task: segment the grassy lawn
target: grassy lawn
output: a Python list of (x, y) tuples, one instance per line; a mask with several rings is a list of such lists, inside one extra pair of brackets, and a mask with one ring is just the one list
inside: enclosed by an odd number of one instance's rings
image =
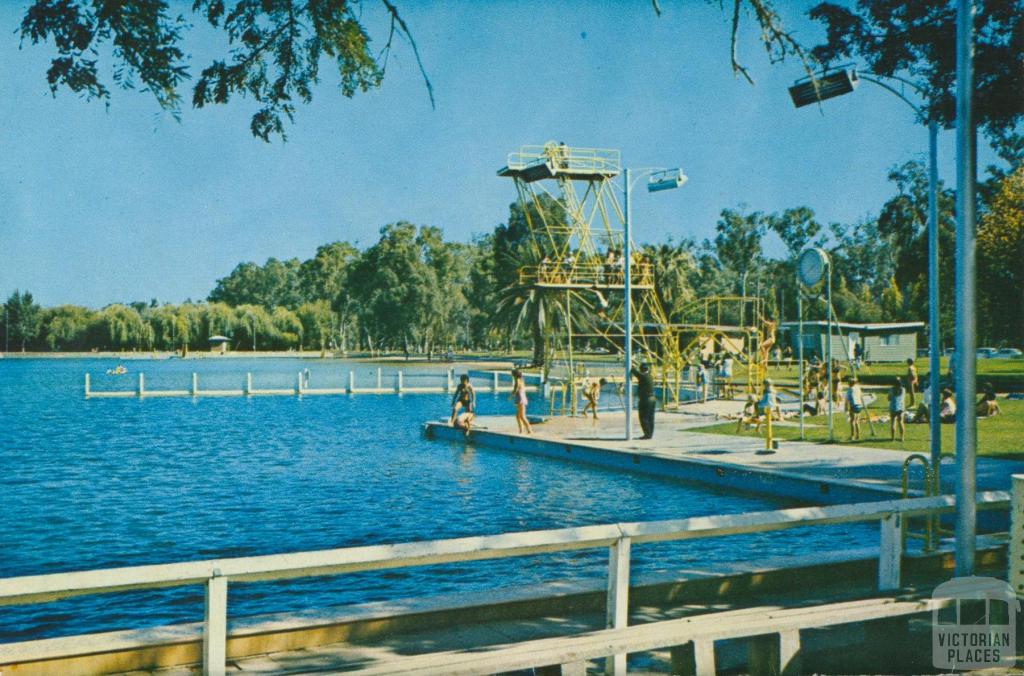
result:
[[(976, 369), (979, 379), (987, 376), (1018, 377), (1024, 379), (1024, 360), (978, 360)], [(902, 377), (906, 375), (906, 364), (866, 364), (857, 371), (860, 375), (878, 377)], [(797, 382), (797, 366), (790, 367), (769, 367), (768, 372), (770, 377)], [(918, 375), (925, 376), (930, 372), (928, 357), (920, 357), (913, 362), (918, 369)], [(943, 356), (939, 362), (943, 377), (949, 370), (949, 356)], [(846, 370), (844, 375), (850, 375), (850, 370)], [(841, 360), (844, 367), (847, 363)]]
[[(1000, 399), (999, 404), (1003, 414), (990, 418), (978, 418), (978, 455), (1024, 459), (1024, 401)], [(873, 416), (882, 417), (882, 422), (874, 422), (875, 436), (866, 421), (862, 422), (860, 444), (868, 446), (929, 454), (929, 426), (925, 424), (906, 424), (906, 442), (889, 442), (888, 402), (886, 394), (882, 394), (869, 406)], [(827, 416), (805, 417), (805, 440), (822, 443), (827, 442)], [(840, 443), (849, 443), (850, 427), (845, 414), (836, 413), (834, 423), (835, 440)], [(954, 425), (942, 425), (942, 450), (944, 455), (952, 455), (954, 450)], [(773, 428), (773, 437), (781, 439), (799, 440), (799, 430), (797, 426), (782, 426), (775, 424)], [(735, 435), (736, 421), (698, 429), (698, 431)], [(754, 430), (741, 431), (740, 436), (755, 436)]]

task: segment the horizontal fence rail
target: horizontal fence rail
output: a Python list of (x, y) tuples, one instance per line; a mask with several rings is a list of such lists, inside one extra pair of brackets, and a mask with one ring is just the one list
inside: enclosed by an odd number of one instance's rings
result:
[[(608, 628), (625, 628), (631, 544), (728, 536), (815, 526), (876, 521), (880, 523), (879, 590), (899, 588), (903, 523), (906, 518), (948, 513), (955, 509), (955, 496), (942, 496), (818, 507), (810, 507), (650, 522), (633, 522), (406, 543), (351, 547), (327, 550), (49, 574), (0, 579), (0, 605), (39, 603), (81, 595), (203, 584), (207, 590), (207, 610), (204, 622), (204, 672), (212, 674), (223, 674), (227, 616), (226, 601), (227, 583), (266, 581), (514, 557), (605, 547), (609, 548), (608, 605)], [(978, 509), (1008, 509), (1012, 498), (1007, 491), (980, 492), (977, 498)], [(615, 655), (612, 671), (621, 673), (625, 668), (624, 655)]]
[[(338, 387), (310, 387), (310, 376), (302, 372), (297, 373), (294, 387), (282, 388), (254, 388), (253, 373), (247, 373), (237, 389), (200, 389), (198, 373), (192, 373), (190, 389), (147, 390), (144, 372), (137, 373), (137, 383), (135, 389), (105, 390), (93, 390), (90, 373), (84, 374), (84, 394), (86, 398), (202, 397), (255, 396), (347, 395), (356, 394), (427, 394), (452, 393), (456, 390), (454, 369), (441, 373), (426, 374), (418, 373), (408, 374), (400, 370), (386, 376), (378, 368), (375, 380), (368, 385), (365, 381), (357, 383), (356, 371), (348, 371), (346, 381)], [(509, 393), (513, 390), (511, 384), (503, 384), (503, 376), (512, 377), (508, 371), (492, 371), (486, 383), (474, 387), (477, 391), (485, 393)], [(538, 391), (538, 387), (526, 385), (526, 391)], [(428, 385), (418, 384), (428, 380)]]

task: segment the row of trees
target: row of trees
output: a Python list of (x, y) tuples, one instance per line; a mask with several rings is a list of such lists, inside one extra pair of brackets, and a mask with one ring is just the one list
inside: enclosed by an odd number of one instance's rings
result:
[(16, 291), (7, 299), (4, 344), (12, 349), (51, 351), (89, 351), (180, 350), (186, 354), (189, 349), (206, 348), (212, 336), (226, 336), (237, 349), (282, 350), (306, 348), (326, 351), (335, 329), (335, 315), (324, 301), (303, 303), (294, 310), (282, 306), (267, 308), (257, 305), (241, 305), (234, 307), (218, 302), (171, 304), (158, 305), (155, 301), (110, 305), (97, 311), (73, 304), (44, 308), (35, 303), (31, 293)]
[[(211, 336), (226, 335), (235, 350), (329, 349), (433, 353), (449, 349), (472, 348), (491, 350), (534, 347), (536, 360), (543, 359), (543, 333), (560, 325), (560, 300), (518, 283), (518, 267), (537, 263), (538, 252), (521, 206), (515, 202), (505, 223), (470, 243), (446, 242), (439, 229), (400, 222), (383, 226), (378, 242), (363, 251), (344, 241), (322, 245), (311, 259), (243, 263), (217, 282), (207, 302), (159, 305), (156, 301), (111, 305), (100, 310), (68, 305), (41, 309), (28, 292), (15, 291), (5, 303), (4, 341), (13, 349), (56, 350), (172, 350), (205, 349)], [(923, 165), (911, 162), (893, 169), (889, 177), (897, 191), (876, 216), (850, 224), (820, 223), (811, 208), (797, 207), (778, 213), (723, 209), (713, 239), (673, 241), (639, 248), (654, 264), (660, 299), (671, 321), (687, 321), (687, 306), (698, 297), (743, 293), (763, 297), (768, 314), (782, 321), (796, 319), (795, 260), (808, 245), (827, 248), (834, 265), (833, 296), (838, 317), (851, 322), (914, 321), (927, 317), (927, 179)], [(995, 171), (983, 185), (978, 235), (979, 301), (979, 340), (986, 345), (1024, 345), (1024, 165), (1010, 157), (1014, 171)], [(952, 337), (953, 297), (954, 196), (943, 186), (939, 194), (943, 336)], [(763, 245), (769, 234), (779, 237), (786, 250), (781, 258), (766, 257)], [(558, 203), (547, 198), (538, 205), (549, 219), (566, 218)]]

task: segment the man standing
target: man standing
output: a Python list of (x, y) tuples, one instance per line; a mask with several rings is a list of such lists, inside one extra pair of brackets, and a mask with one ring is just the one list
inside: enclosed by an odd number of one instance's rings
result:
[(653, 438), (656, 402), (653, 377), (648, 363), (644, 362), (639, 365), (639, 370), (635, 368), (631, 370), (632, 375), (637, 378), (637, 388), (638, 410), (640, 422), (643, 433), (642, 439), (649, 439)]

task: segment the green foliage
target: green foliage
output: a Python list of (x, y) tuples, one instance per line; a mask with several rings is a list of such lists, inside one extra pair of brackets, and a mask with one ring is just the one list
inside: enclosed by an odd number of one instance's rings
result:
[[(930, 115), (950, 129), (955, 122), (956, 6), (947, 0), (858, 0), (850, 6), (824, 2), (812, 8), (808, 14), (826, 27), (826, 41), (811, 50), (813, 57), (824, 64), (834, 64), (853, 58), (862, 60), (872, 72), (888, 76), (901, 76), (925, 83)], [(1015, 129), (1024, 119), (1024, 51), (1021, 37), (1024, 33), (1024, 0), (976, 0), (975, 4), (974, 117), (990, 137), (998, 138)]]
[(989, 208), (982, 217), (977, 234), (980, 290), (979, 297), (982, 330), (988, 333), (993, 341), (1004, 342), (1018, 346), (1024, 345), (1024, 165), (1022, 165), (999, 181)]
[(150, 349), (153, 345), (154, 333), (152, 327), (144, 321), (136, 309), (120, 304), (114, 304), (104, 308), (98, 312), (90, 327), (91, 343), (100, 349), (113, 350)]
[[(251, 134), (267, 142), (273, 136), (285, 138), (284, 120), (293, 120), (296, 102), (309, 103), (320, 77), (321, 61), (334, 64), (341, 94), (347, 97), (379, 87), (394, 36), (406, 37), (418, 63), (419, 53), (410, 31), (391, 1), (381, 0), (391, 23), (387, 42), (375, 56), (370, 47), (370, 38), (360, 20), (361, 2), (344, 0), (318, 0), (310, 3), (293, 0), (193, 0), (192, 11), (225, 36), (230, 52), (201, 70), (192, 91), (192, 105), (198, 109), (210, 104), (226, 104), (239, 95), (255, 101), (259, 107), (250, 121)], [(34, 44), (52, 42), (56, 52), (46, 77), (54, 94), (62, 87), (91, 99), (109, 100), (110, 93), (101, 76), (100, 55), (111, 54), (114, 84), (128, 90), (139, 86), (153, 95), (159, 106), (177, 116), (181, 102), (180, 87), (192, 77), (191, 65), (182, 44), (193, 24), (168, 0), (35, 0), (26, 11), (19, 33)], [(432, 100), (431, 84), (423, 75)]]
[(15, 290), (7, 300), (4, 306), (6, 315), (5, 323), (10, 341), (19, 346), (22, 352), (26, 351), (26, 346), (39, 335), (41, 324), (41, 307), (34, 302), (33, 295), (29, 291), (21, 292)]
[(295, 310), (305, 299), (302, 292), (301, 270), (302, 265), (298, 259), (282, 261), (272, 257), (262, 267), (251, 262), (241, 263), (226, 277), (218, 280), (215, 287), (209, 296), (209, 301), (225, 303), (232, 306), (249, 304), (274, 308), (280, 305)]
[(52, 351), (85, 350), (88, 345), (88, 332), (90, 325), (94, 320), (94, 313), (87, 308), (73, 305), (62, 305), (57, 307), (44, 309), (41, 316), (41, 322), (45, 344)]
[(332, 337), (335, 318), (328, 301), (322, 299), (314, 302), (308, 302), (299, 307), (296, 313), (302, 328), (302, 335), (306, 344), (315, 345), (320, 349), (322, 354), (324, 354)]

